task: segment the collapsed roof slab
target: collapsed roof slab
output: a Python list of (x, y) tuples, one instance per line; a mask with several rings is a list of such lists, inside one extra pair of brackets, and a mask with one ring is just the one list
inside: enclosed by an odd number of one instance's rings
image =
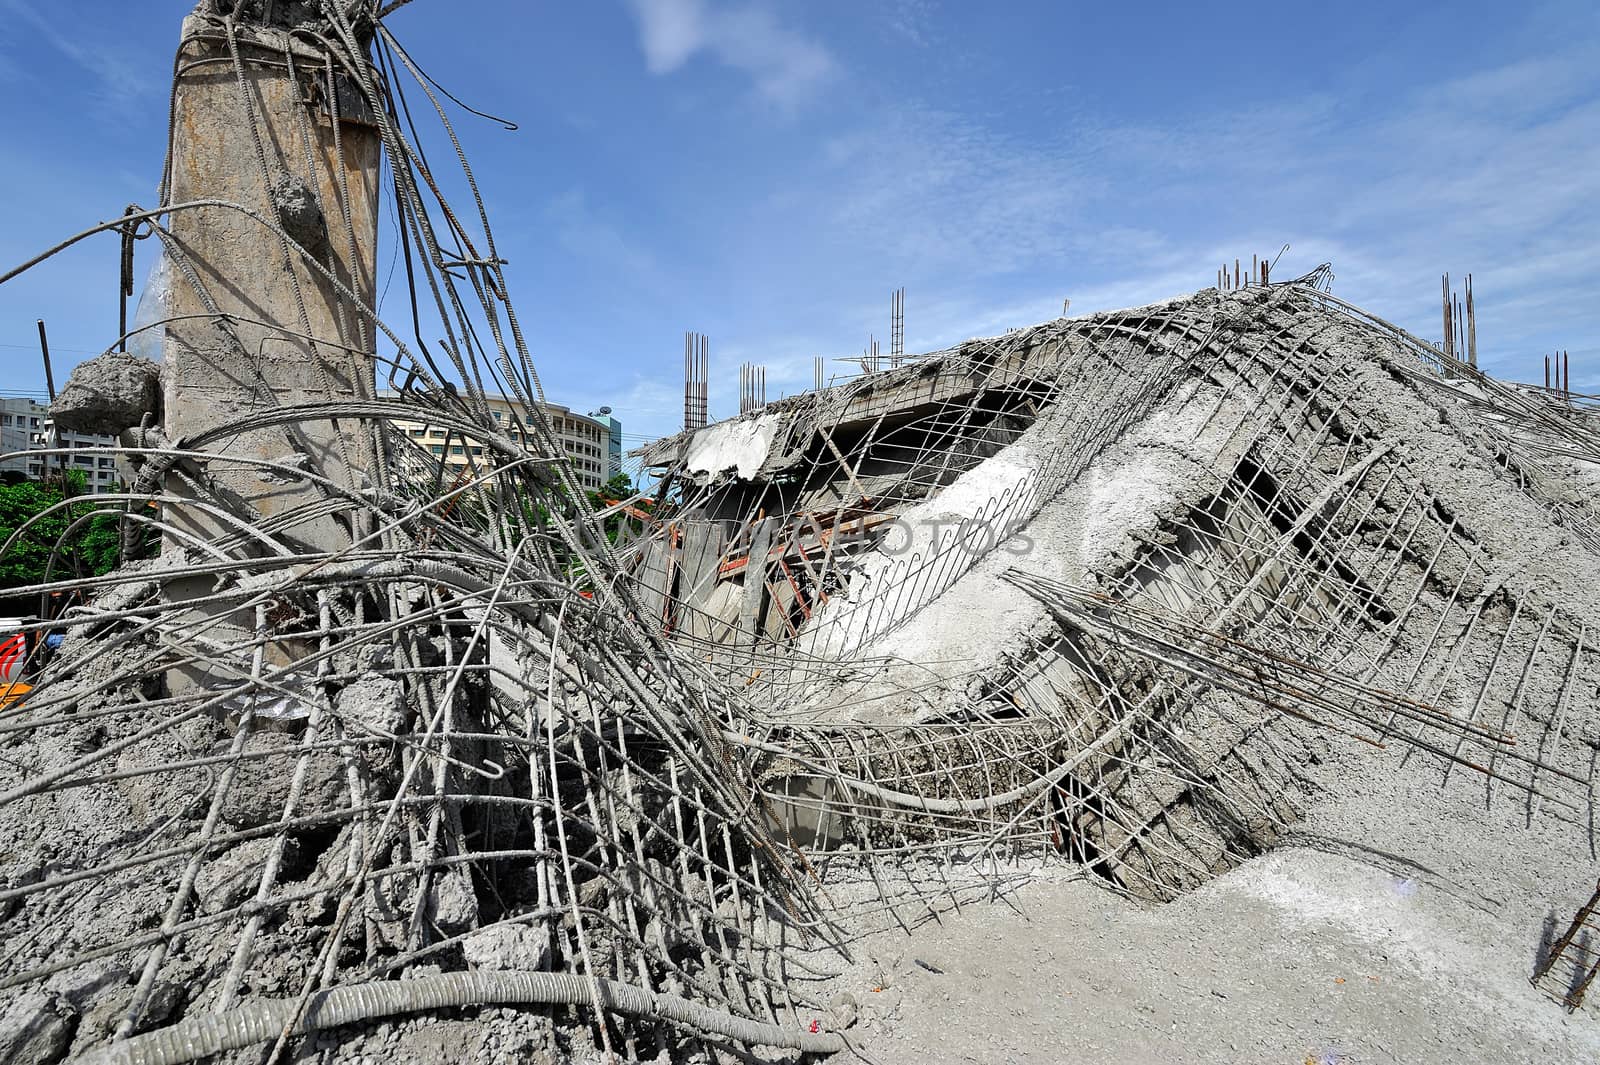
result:
[[(1045, 386), (1059, 375), (1059, 365), (1069, 348), (1057, 342), (1080, 336), (1108, 336), (1145, 318), (1201, 310), (1212, 297), (1202, 294), (1128, 310), (1054, 321), (996, 337), (969, 340), (957, 346), (917, 357), (898, 367), (857, 377), (829, 389), (784, 398), (734, 419), (662, 439), (629, 453), (650, 468), (670, 468), (689, 463), (691, 455), (704, 454), (705, 441), (722, 426), (753, 421), (777, 426), (771, 431), (772, 443), (758, 470), (738, 475), (744, 478), (769, 477), (793, 469), (825, 435), (847, 439), (860, 434), (879, 420), (907, 419), (920, 411), (968, 405), (985, 393)], [(732, 465), (715, 470), (693, 470), (700, 484), (731, 472)]]
[[(854, 551), (836, 551), (825, 533), (790, 557), (765, 547), (697, 582), (696, 609), (715, 609), (717, 582), (741, 582), (746, 617), (752, 580), (788, 628), (758, 627), (747, 658), (716, 647), (787, 744), (815, 744), (811, 761), (859, 782), (772, 770), (769, 799), (811, 812), (813, 839), (851, 839), (852, 808), (871, 839), (1064, 838), (1130, 891), (1166, 898), (1269, 844), (1301, 814), (1294, 785), (1341, 731), (1371, 739), (1408, 717), (1409, 739), (1449, 764), (1500, 765), (1489, 781), (1523, 795), (1549, 772), (1561, 807), (1583, 808), (1567, 787), (1587, 778), (1582, 753), (1600, 734), (1594, 701), (1575, 702), (1570, 678), (1597, 668), (1582, 632), (1599, 551), (1586, 539), (1596, 517), (1573, 478), (1600, 453), (1587, 422), (1557, 417), (1386, 325), (1304, 286), (1281, 286), (1219, 298), (1214, 292), (1152, 308), (1047, 325), (931, 361), (1029, 366), (1029, 382), (1050, 381), (1018, 428), (986, 453), (962, 449), (992, 428), (974, 400), (929, 410), (913, 388), (891, 414), (927, 435), (920, 452), (897, 459), (907, 471), (942, 464), (919, 497), (853, 502), (884, 507), (895, 528)], [(685, 478), (684, 496), (720, 516), (774, 502), (772, 483), (826, 481), (846, 499), (869, 457), (889, 465), (883, 435), (821, 423), (821, 411), (850, 409), (855, 382), (780, 411), (794, 436), (814, 439), (801, 460), (768, 461), (757, 475)], [(1590, 738), (1526, 752), (1499, 749), (1504, 735), (1551, 732)], [(908, 810), (939, 811), (934, 825), (875, 806), (888, 793)], [(1563, 470), (1527, 443), (1549, 436), (1574, 465)], [(696, 647), (704, 626), (684, 625), (677, 637)], [(1216, 648), (1243, 658), (1218, 673)], [(677, 514), (685, 536), (709, 523)]]

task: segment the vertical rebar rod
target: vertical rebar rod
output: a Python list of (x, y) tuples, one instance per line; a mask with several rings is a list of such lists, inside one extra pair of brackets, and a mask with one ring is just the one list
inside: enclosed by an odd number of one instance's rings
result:
[(899, 366), (904, 359), (904, 287), (892, 293), (891, 314), (891, 366)]
[(1449, 276), (1446, 272), (1442, 277), (1442, 312), (1444, 353), (1448, 356), (1454, 357), (1453, 340), (1453, 329), (1451, 319), (1451, 306), (1449, 284)]
[(1472, 276), (1469, 272), (1466, 276), (1465, 287), (1467, 329), (1467, 341), (1468, 361), (1470, 366), (1477, 368), (1477, 354), (1475, 320), (1475, 309), (1472, 284)]
[[(119, 263), (119, 327), (118, 350), (125, 353), (127, 349), (128, 326), (127, 321), (128, 299), (133, 295), (134, 237), (132, 224), (126, 224), (120, 229), (121, 245)], [(125, 209), (125, 215), (136, 213), (135, 208), (131, 205)]]

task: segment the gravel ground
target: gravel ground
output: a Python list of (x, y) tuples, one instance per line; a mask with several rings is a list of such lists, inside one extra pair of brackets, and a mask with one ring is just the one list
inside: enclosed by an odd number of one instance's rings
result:
[(1600, 1060), (1600, 1025), (1587, 1010), (1572, 1016), (1528, 983), (1538, 932), (1490, 913), (1444, 886), (1318, 850), (1292, 846), (1254, 860), (1171, 904), (1147, 909), (1082, 880), (1033, 878), (1001, 903), (967, 905), (901, 931), (875, 933), (857, 944), (857, 965), (833, 982), (861, 1003), (861, 1020), (851, 1033), (869, 1058), (884, 1063), (1055, 1062), (1108, 1063), (1359, 1063), (1572, 1062)]

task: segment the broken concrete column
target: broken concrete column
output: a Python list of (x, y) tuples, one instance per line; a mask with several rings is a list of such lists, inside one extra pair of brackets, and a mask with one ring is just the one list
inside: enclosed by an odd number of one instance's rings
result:
[[(332, 58), (291, 31), (317, 18), (313, 5), (267, 4), (263, 15), (249, 5), (206, 2), (185, 20), (180, 45), (168, 179), (168, 203), (215, 200), (246, 206), (284, 233), (230, 207), (210, 206), (176, 211), (170, 216), (172, 272), (163, 350), (166, 436), (180, 441), (275, 407), (368, 397), (373, 388), (373, 258), (376, 245), (380, 139), (362, 96)], [(347, 420), (243, 431), (213, 446), (217, 454), (288, 462), (357, 488), (371, 464), (358, 423)], [(322, 498), (323, 491), (295, 478), (267, 476), (257, 469), (215, 461), (207, 472), (223, 494), (237, 496), (265, 517), (290, 513)], [(313, 549), (335, 550), (349, 541), (349, 530), (333, 517), (299, 521), (288, 534)], [(217, 532), (194, 512), (171, 515), (173, 523), (205, 537)], [(324, 267), (339, 284), (306, 263), (308, 257)], [(332, 27), (309, 26), (333, 39)]]
[[(223, 428), (229, 433), (204, 445), (217, 459), (184, 463), (230, 511), (283, 521), (272, 534), (299, 550), (334, 552), (348, 545), (356, 532), (344, 515), (318, 507), (333, 490), (297, 476), (302, 469), (359, 492), (378, 462), (371, 433), (355, 419), (308, 418), (270, 427), (248, 427), (248, 420), (279, 408), (371, 398), (374, 384), (374, 274), (381, 144), (362, 90), (321, 42), (342, 39), (317, 4), (205, 0), (184, 21), (179, 47), (164, 202), (174, 206), (163, 241), (165, 260), (151, 278), (161, 336), (164, 438), (190, 448), (201, 435)], [(163, 507), (170, 551), (196, 538), (211, 542), (233, 531), (198, 506)], [(236, 675), (249, 658), (221, 671), (202, 665), (179, 666), (166, 675), (169, 689), (209, 688)], [(200, 620), (219, 645), (237, 645), (259, 626), (254, 612), (215, 616)], [(208, 593), (207, 580), (179, 576), (164, 583), (164, 593), (176, 603)], [(305, 650), (273, 641), (264, 648), (262, 666), (279, 668)], [(191, 496), (193, 482), (174, 474), (164, 489), (170, 496)], [(249, 462), (275, 462), (289, 469), (268, 470)]]

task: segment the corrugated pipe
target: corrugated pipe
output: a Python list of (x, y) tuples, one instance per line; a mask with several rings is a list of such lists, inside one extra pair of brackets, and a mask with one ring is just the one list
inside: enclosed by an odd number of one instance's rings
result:
[[(813, 1034), (734, 1016), (673, 995), (653, 993), (633, 985), (563, 973), (492, 971), (474, 971), (339, 987), (313, 994), (295, 1031), (308, 1033), (406, 1013), (486, 1005), (522, 1004), (591, 1005), (597, 984), (599, 1001), (607, 1010), (669, 1021), (742, 1044), (784, 1047), (822, 1055), (845, 1050), (845, 1041), (837, 1034)], [(166, 1028), (95, 1049), (78, 1060), (84, 1065), (176, 1065), (275, 1039), (293, 1016), (295, 999), (256, 999), (223, 1013), (194, 1016)]]

